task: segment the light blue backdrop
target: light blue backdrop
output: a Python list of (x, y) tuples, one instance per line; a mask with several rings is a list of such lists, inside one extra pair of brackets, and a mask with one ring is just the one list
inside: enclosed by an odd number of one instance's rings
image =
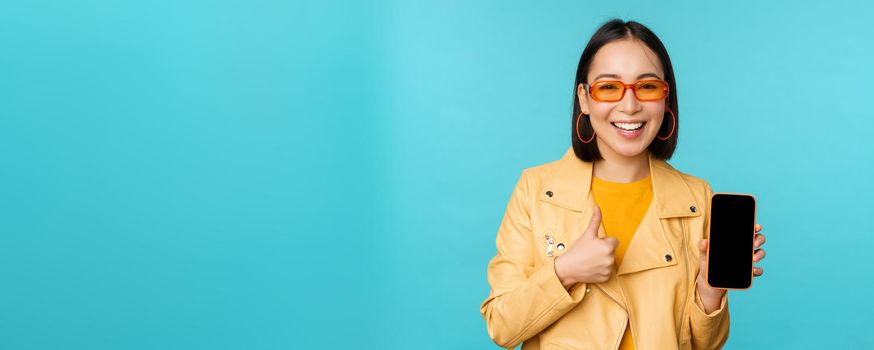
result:
[(506, 202), (522, 169), (559, 158), (568, 145), (573, 77), (580, 52), (597, 26), (611, 17), (640, 20), (661, 36), (675, 64), (682, 121), (679, 148), (671, 163), (680, 170), (707, 179), (717, 191), (748, 192), (759, 197), (759, 219), (768, 237), (765, 273), (750, 291), (731, 292), (732, 327), (727, 349), (873, 347), (871, 266), (874, 153), (872, 98), (874, 6), (860, 2), (749, 2), (724, 7), (700, 2), (532, 2), (388, 1), (371, 2), (189, 1), (123, 2), (88, 0), (75, 2), (21, 1), (0, 4), (0, 349), (269, 349), (292, 348), (434, 349), (493, 348), (477, 308), (489, 292), (485, 274)]

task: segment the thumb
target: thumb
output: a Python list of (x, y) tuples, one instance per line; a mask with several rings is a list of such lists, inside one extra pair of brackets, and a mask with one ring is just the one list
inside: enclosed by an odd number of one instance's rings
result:
[(602, 214), (600, 208), (596, 205), (593, 210), (593, 213), (588, 226), (585, 232), (580, 236), (590, 239), (598, 239), (597, 233), (602, 219)]

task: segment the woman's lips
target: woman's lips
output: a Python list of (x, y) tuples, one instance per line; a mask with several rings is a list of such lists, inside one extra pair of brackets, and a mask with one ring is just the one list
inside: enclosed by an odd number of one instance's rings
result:
[[(610, 123), (613, 127), (619, 134), (621, 136), (627, 139), (634, 139), (641, 135), (644, 127), (646, 123), (644, 121), (637, 129), (633, 130), (626, 130), (617, 126), (613, 123)], [(628, 124), (623, 124), (627, 127)]]

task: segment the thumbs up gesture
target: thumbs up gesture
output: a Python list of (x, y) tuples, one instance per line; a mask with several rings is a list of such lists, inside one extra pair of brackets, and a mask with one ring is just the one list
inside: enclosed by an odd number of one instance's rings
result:
[(599, 207), (595, 205), (592, 217), (586, 230), (571, 244), (566, 252), (555, 259), (555, 272), (566, 289), (579, 282), (588, 283), (597, 283), (606, 282), (610, 277), (613, 270), (615, 250), (619, 242), (615, 237), (598, 238), (598, 230), (601, 223), (602, 215)]

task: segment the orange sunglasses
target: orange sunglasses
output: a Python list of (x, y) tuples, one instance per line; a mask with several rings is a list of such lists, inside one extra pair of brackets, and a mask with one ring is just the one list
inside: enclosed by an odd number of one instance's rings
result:
[(655, 101), (663, 99), (667, 97), (669, 92), (669, 85), (666, 81), (660, 80), (641, 80), (631, 84), (626, 84), (620, 81), (600, 81), (596, 82), (590, 86), (584, 84), (593, 100), (603, 102), (614, 102), (623, 100), (626, 90), (632, 89), (636, 98), (640, 101)]

